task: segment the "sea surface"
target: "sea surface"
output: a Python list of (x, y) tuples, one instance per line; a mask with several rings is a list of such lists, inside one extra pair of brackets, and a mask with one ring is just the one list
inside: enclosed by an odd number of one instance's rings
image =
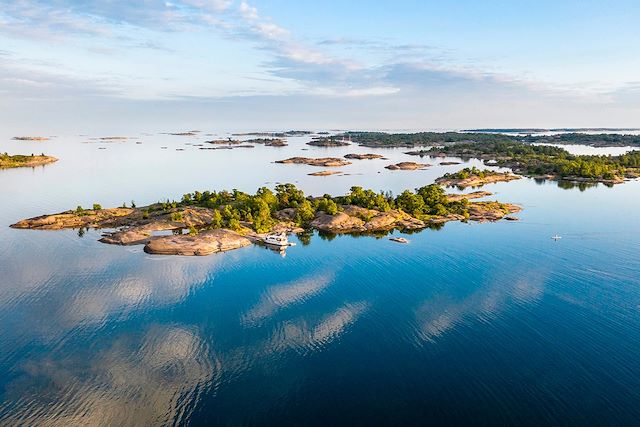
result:
[[(342, 194), (355, 185), (396, 193), (428, 184), (441, 175), (478, 162), (440, 167), (451, 158), (417, 158), (403, 154), (406, 149), (322, 148), (307, 146), (308, 137), (288, 138), (289, 146), (202, 150), (196, 144), (223, 135), (177, 136), (149, 133), (111, 141), (93, 139), (110, 135), (58, 136), (46, 142), (22, 142), (0, 137), (0, 152), (51, 154), (61, 161), (44, 167), (0, 170), (0, 425), (352, 425), (498, 425), (637, 425), (640, 408), (640, 181), (613, 186), (571, 186), (525, 179), (482, 187), (495, 194), (487, 199), (521, 204), (520, 222), (448, 223), (441, 229), (406, 235), (409, 245), (394, 244), (385, 237), (313, 235), (288, 249), (284, 257), (259, 245), (204, 257), (151, 256), (139, 246), (123, 247), (99, 243), (100, 232), (15, 230), (8, 227), (19, 219), (99, 203), (106, 207), (179, 198), (185, 192), (236, 188), (246, 191), (290, 181), (310, 194)], [(338, 175), (314, 178), (306, 174), (323, 168), (272, 163), (291, 156), (342, 156), (352, 152), (381, 152), (388, 160), (355, 160)], [(422, 171), (389, 171), (383, 166), (400, 161), (424, 161), (434, 166)]]

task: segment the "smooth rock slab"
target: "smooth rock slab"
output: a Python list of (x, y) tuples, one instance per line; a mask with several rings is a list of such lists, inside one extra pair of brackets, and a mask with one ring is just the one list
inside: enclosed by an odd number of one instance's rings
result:
[(245, 237), (233, 231), (222, 229), (214, 230), (202, 232), (197, 235), (175, 235), (154, 237), (144, 246), (144, 251), (151, 254), (175, 255), (194, 256), (203, 256), (218, 252), (228, 251), (250, 245), (251, 241)]

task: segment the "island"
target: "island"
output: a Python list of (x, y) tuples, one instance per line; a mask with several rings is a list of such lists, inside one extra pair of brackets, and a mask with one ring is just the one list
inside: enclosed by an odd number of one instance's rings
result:
[(245, 140), (244, 142), (248, 144), (261, 144), (265, 146), (276, 147), (281, 147), (289, 145), (285, 142), (285, 140), (281, 138), (255, 138), (253, 139)]
[(47, 137), (37, 136), (17, 136), (12, 138), (13, 140), (22, 141), (47, 141), (51, 138)]
[(308, 141), (307, 145), (322, 147), (338, 147), (347, 146), (351, 144), (343, 138), (338, 140), (336, 136), (332, 136), (330, 137), (321, 137), (313, 138), (309, 143)]
[(231, 135), (236, 136), (246, 136), (269, 137), (275, 137), (279, 138), (290, 137), (298, 137), (310, 135), (314, 133), (314, 132), (306, 130), (289, 130), (291, 131), (279, 132), (255, 132), (235, 133)]
[(330, 157), (324, 158), (292, 157), (287, 159), (275, 161), (275, 163), (286, 164), (304, 164), (313, 166), (330, 167), (337, 167), (349, 165), (352, 163), (341, 158), (334, 158)]
[(625, 178), (632, 179), (640, 176), (640, 151), (632, 151), (628, 153), (616, 156), (580, 155), (573, 155), (560, 147), (544, 145), (536, 145), (511, 141), (513, 142), (475, 143), (462, 143), (439, 147), (434, 147), (423, 152), (427, 155), (460, 157), (464, 159), (477, 158), (482, 160), (488, 165), (511, 168), (514, 173), (540, 179), (547, 179), (577, 182), (595, 183), (599, 182), (609, 185), (624, 183)]
[(466, 168), (454, 173), (447, 173), (443, 176), (435, 180), (437, 183), (444, 186), (455, 186), (459, 188), (474, 187), (479, 187), (487, 184), (499, 182), (508, 182), (514, 180), (520, 179), (520, 177), (507, 172), (504, 173), (486, 169), (482, 170), (475, 167), (470, 168)]
[[(208, 147), (198, 146), (198, 149), (203, 150), (228, 150), (240, 148), (252, 148), (256, 147), (254, 145), (246, 144), (238, 144), (236, 145), (220, 145), (212, 147)], [(176, 149), (179, 150), (185, 150), (183, 149)]]
[(211, 140), (205, 141), (205, 143), (215, 145), (238, 145), (243, 143), (242, 141), (229, 138), (227, 139), (223, 139)]
[(368, 153), (362, 154), (351, 153), (346, 155), (343, 157), (349, 159), (364, 160), (381, 159), (385, 157), (379, 154)]
[(8, 168), (27, 167), (34, 167), (44, 165), (58, 161), (55, 157), (43, 155), (45, 154), (37, 155), (32, 154), (30, 155), (11, 155), (4, 153), (0, 155), (0, 169)]
[(341, 171), (329, 170), (324, 170), (322, 171), (310, 173), (307, 175), (312, 176), (328, 176), (342, 173)]
[[(107, 244), (130, 245), (144, 245), (144, 251), (153, 254), (178, 255), (202, 255), (234, 249), (261, 242), (266, 233), (280, 232), (301, 233), (313, 229), (328, 233), (387, 233), (396, 229), (417, 231), (428, 227), (439, 226), (449, 221), (497, 221), (521, 210), (520, 206), (494, 201), (472, 201), (468, 199), (487, 197), (490, 193), (463, 195), (447, 195), (441, 186), (432, 184), (411, 191), (407, 190), (395, 197), (390, 194), (354, 187), (344, 196), (309, 197), (292, 184), (278, 184), (274, 190), (264, 187), (251, 194), (238, 191), (210, 191), (187, 193), (179, 201), (165, 201), (142, 207), (125, 207), (104, 209), (97, 203), (90, 210), (79, 206), (73, 210), (21, 220), (10, 227), (18, 229), (50, 230), (71, 229), (106, 229), (100, 241)], [(173, 234), (157, 234), (168, 230)]]
[(393, 133), (379, 132), (347, 132), (345, 135), (355, 143), (365, 147), (382, 148), (407, 147), (430, 146), (438, 146), (463, 142), (513, 141), (515, 138), (507, 135), (482, 133), (442, 132)]
[(479, 131), (447, 132), (388, 133), (382, 132), (373, 132), (351, 131), (344, 134), (351, 141), (362, 146), (382, 148), (399, 147), (444, 146), (461, 143), (488, 143), (493, 144), (503, 142), (511, 143), (513, 142), (529, 144), (551, 144), (564, 145), (577, 144), (597, 147), (640, 146), (640, 135), (611, 133), (601, 133), (597, 134), (577, 132), (561, 133), (555, 135), (517, 134), (507, 134), (499, 132)]
[(418, 163), (412, 162), (401, 162), (399, 163), (386, 166), (385, 167), (386, 169), (393, 170), (418, 170), (426, 168), (432, 166), (429, 164)]
[(522, 138), (522, 142), (544, 144), (572, 145), (585, 145), (595, 147), (616, 147), (631, 146), (635, 147), (640, 146), (640, 135), (628, 134), (607, 133), (591, 134), (576, 132), (563, 133), (552, 135), (527, 135)]
[(130, 139), (128, 137), (124, 136), (104, 136), (106, 137), (90, 138), (92, 139), (96, 139), (102, 141), (117, 141)]
[(166, 135), (179, 136), (197, 136), (197, 134), (201, 131), (195, 130), (191, 131), (181, 132), (165, 133)]

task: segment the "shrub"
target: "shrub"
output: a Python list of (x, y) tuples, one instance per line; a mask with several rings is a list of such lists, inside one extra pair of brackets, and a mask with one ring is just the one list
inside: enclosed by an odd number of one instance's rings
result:
[(228, 222), (227, 227), (232, 230), (237, 231), (241, 229), (241, 225), (238, 219), (234, 218), (231, 218)]
[(172, 212), (170, 215), (170, 220), (176, 222), (181, 221), (183, 220), (183, 216), (181, 212)]

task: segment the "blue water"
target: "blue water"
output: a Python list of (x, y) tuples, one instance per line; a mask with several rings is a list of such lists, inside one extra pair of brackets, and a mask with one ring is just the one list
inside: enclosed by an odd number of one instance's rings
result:
[[(640, 414), (640, 259), (640, 181), (608, 188), (568, 189), (527, 179), (487, 186), (499, 200), (522, 204), (521, 221), (480, 224), (449, 223), (442, 229), (407, 235), (410, 245), (397, 245), (386, 238), (339, 236), (332, 239), (314, 234), (309, 242), (288, 249), (285, 257), (258, 245), (206, 257), (147, 256), (139, 247), (119, 247), (98, 243), (99, 232), (13, 230), (6, 227), (20, 218), (100, 202), (106, 207), (134, 199), (139, 205), (197, 189), (239, 188), (248, 191), (266, 183), (294, 182), (311, 194), (340, 193), (355, 185), (398, 191), (430, 183), (435, 177), (461, 166), (433, 167), (425, 171), (391, 172), (382, 167), (389, 162), (414, 159), (397, 150), (373, 150), (349, 147), (329, 150), (304, 146), (304, 139), (291, 139), (290, 147), (207, 151), (195, 150), (178, 137), (146, 135), (139, 146), (132, 141), (98, 145), (77, 137), (60, 137), (41, 145), (3, 140), (0, 151), (38, 150), (57, 155), (62, 161), (42, 168), (0, 171), (3, 204), (0, 223), (0, 425), (196, 425), (283, 424), (306, 425), (349, 424), (527, 424), (635, 425)], [(350, 176), (307, 177), (313, 167), (276, 165), (269, 162), (292, 155), (340, 155), (351, 152), (383, 152), (390, 161), (363, 161), (341, 168)], [(557, 233), (564, 237), (556, 243), (549, 237)]]

